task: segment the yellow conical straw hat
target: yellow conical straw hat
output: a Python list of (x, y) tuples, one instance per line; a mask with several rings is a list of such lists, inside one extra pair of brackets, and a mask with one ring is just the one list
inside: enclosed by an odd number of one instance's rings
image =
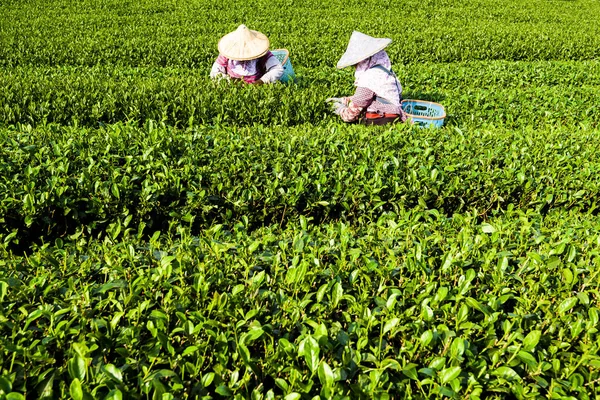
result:
[(242, 61), (255, 59), (260, 57), (267, 53), (270, 45), (269, 40), (265, 35), (257, 31), (248, 29), (245, 25), (240, 25), (236, 30), (222, 37), (218, 44), (218, 49), (220, 54), (232, 60)]

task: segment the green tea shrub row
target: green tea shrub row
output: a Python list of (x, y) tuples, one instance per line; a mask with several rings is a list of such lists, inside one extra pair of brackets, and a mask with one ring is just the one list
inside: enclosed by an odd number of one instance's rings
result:
[[(190, 124), (225, 124), (238, 126), (319, 124), (340, 118), (330, 113), (324, 102), (327, 97), (354, 94), (352, 71), (304, 70), (298, 85), (251, 87), (223, 82), (219, 84), (210, 81), (206, 70), (162, 68), (139, 68), (133, 69), (108, 67), (54, 68), (19, 67), (0, 69), (0, 124), (28, 123), (34, 125), (48, 123), (75, 124), (94, 127), (126, 120), (143, 122), (149, 120), (161, 121), (174, 126), (186, 126)], [(465, 127), (498, 126), (519, 129), (524, 126), (597, 126), (600, 120), (600, 79), (600, 65), (592, 62), (553, 62), (517, 63), (493, 62), (483, 63), (431, 64), (399, 66), (396, 70), (404, 87), (404, 97), (435, 101), (444, 104), (448, 115), (445, 125)]]
[(288, 47), (298, 65), (309, 67), (333, 66), (344, 50), (352, 30), (359, 30), (373, 35), (393, 38), (394, 44), (389, 48), (392, 59), (399, 63), (448, 62), (475, 60), (594, 60), (600, 56), (600, 6), (593, 0), (558, 3), (538, 0), (527, 3), (515, 0), (473, 2), (467, 1), (400, 1), (375, 0), (368, 2), (372, 13), (365, 13), (364, 4), (357, 1), (337, 0), (322, 1), (312, 0), (297, 4), (281, 0), (269, 3), (255, 1), (241, 4), (234, 8), (226, 7), (219, 1), (146, 0), (135, 2), (55, 0), (51, 2), (36, 0), (24, 3), (3, 1), (0, 7), (0, 66), (93, 66), (97, 65), (202, 67), (207, 68), (216, 56), (218, 39), (242, 23), (268, 34), (273, 47)]
[(93, 126), (127, 120), (143, 121), (150, 119), (161, 121), (174, 125), (186, 125), (190, 123), (224, 123), (250, 125), (257, 123), (293, 125), (304, 122), (316, 122), (329, 113), (321, 94), (318, 98), (315, 92), (293, 86), (283, 86), (258, 88), (239, 84), (217, 83), (211, 81), (206, 74), (193, 70), (128, 70), (96, 68), (92, 69), (36, 69), (17, 69), (9, 71), (0, 78), (4, 89), (1, 95), (0, 119), (7, 123), (26, 123), (37, 124), (47, 122)]
[(111, 225), (102, 240), (79, 235), (38, 247), (27, 257), (14, 256), (2, 248), (0, 287), (0, 393), (39, 398), (196, 398), (205, 396), (261, 399), (340, 398), (345, 395), (354, 398), (524, 398), (535, 397), (592, 399), (599, 394), (599, 273), (600, 218), (556, 209), (544, 217), (534, 211), (509, 210), (480, 224), (477, 214), (468, 213), (448, 218), (435, 211), (405, 211), (355, 226), (337, 222), (314, 226), (304, 218), (282, 230), (274, 227), (249, 233), (244, 222), (227, 231), (219, 224), (193, 237), (185, 225), (172, 225), (167, 233), (154, 232), (150, 241), (139, 240), (145, 228), (125, 220)]
[(511, 206), (545, 212), (552, 207), (596, 212), (600, 179), (599, 136), (596, 130), (526, 130), (522, 131), (490, 130), (417, 130), (404, 125), (368, 130), (359, 126), (332, 124), (319, 127), (269, 128), (193, 127), (184, 131), (149, 123), (142, 129), (121, 124), (95, 129), (51, 126), (37, 129), (26, 127), (2, 130), (0, 144), (0, 227), (6, 234), (15, 231), (18, 237), (51, 238), (72, 233), (83, 225), (92, 231), (125, 216), (153, 225), (153, 230), (159, 230), (172, 219), (194, 221), (194, 227), (201, 228), (217, 223), (232, 223), (246, 217), (252, 226), (283, 224), (300, 216), (312, 216), (317, 222), (337, 219), (352, 221), (362, 216), (375, 218), (384, 212), (418, 205), (439, 210), (447, 215), (475, 208), (484, 217), (491, 211)]

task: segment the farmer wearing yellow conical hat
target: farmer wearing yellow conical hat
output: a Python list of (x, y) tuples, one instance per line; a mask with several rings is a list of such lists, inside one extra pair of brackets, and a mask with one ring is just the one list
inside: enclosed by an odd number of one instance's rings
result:
[(240, 25), (235, 31), (228, 34), (221, 38), (218, 44), (219, 55), (212, 67), (210, 74), (211, 78), (218, 78), (223, 77), (231, 79), (241, 80), (246, 83), (254, 84), (273, 83), (278, 82), (284, 73), (284, 69), (281, 63), (269, 50), (269, 39), (263, 34), (257, 31), (248, 29), (245, 25)]
[(383, 125), (389, 123), (406, 121), (407, 117), (401, 107), (402, 95), (402, 87), (391, 67), (391, 62), (387, 54), (384, 50), (393, 40), (386, 38), (375, 38), (359, 32), (353, 31), (347, 49), (337, 64), (337, 68), (341, 69), (350, 66), (355, 66), (355, 82), (356, 90), (354, 96), (339, 98), (330, 98), (325, 101), (332, 103), (332, 110), (346, 122), (358, 122), (369, 125)]

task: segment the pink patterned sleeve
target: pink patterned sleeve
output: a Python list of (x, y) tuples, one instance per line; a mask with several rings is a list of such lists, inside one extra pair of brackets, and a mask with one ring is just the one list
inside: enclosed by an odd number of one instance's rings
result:
[(224, 67), (228, 66), (227, 65), (228, 59), (224, 56), (219, 54), (219, 55), (216, 60), (216, 62), (219, 66)]
[(359, 117), (363, 110), (367, 108), (372, 102), (374, 97), (374, 92), (366, 88), (361, 87), (357, 87), (354, 96), (344, 98), (344, 104), (347, 106), (341, 110), (339, 114), (344, 122), (351, 122), (355, 121)]
[(348, 98), (350, 101), (357, 106), (364, 108), (367, 108), (372, 103), (375, 96), (375, 93), (369, 89), (362, 87), (357, 87), (354, 95)]
[(352, 122), (356, 120), (360, 115), (364, 108), (354, 105), (354, 103), (349, 103), (349, 105), (341, 110), (339, 114), (343, 121), (346, 122)]
[(216, 78), (220, 78), (227, 77), (227, 60), (228, 59), (223, 56), (219, 55), (219, 56), (213, 64), (213, 65), (210, 72), (210, 77), (214, 79)]

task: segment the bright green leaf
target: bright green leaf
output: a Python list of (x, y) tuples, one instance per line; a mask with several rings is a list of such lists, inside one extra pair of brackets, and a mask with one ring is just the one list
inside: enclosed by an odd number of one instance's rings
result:
[(559, 314), (563, 314), (569, 311), (576, 305), (578, 301), (577, 297), (571, 297), (566, 299), (562, 302), (560, 304), (558, 307), (558, 312)]
[(524, 338), (523, 343), (523, 349), (526, 351), (530, 351), (534, 349), (537, 344), (538, 344), (541, 337), (541, 331), (539, 330), (535, 330), (533, 331), (532, 331)]
[(103, 366), (103, 370), (107, 376), (108, 376), (115, 381), (121, 383), (122, 381), (122, 372), (112, 364), (107, 364)]
[(445, 384), (451, 381), (459, 376), (462, 370), (460, 367), (456, 366), (452, 367), (451, 367), (443, 369), (439, 374), (442, 384)]
[(76, 377), (72, 382), (69, 389), (69, 392), (73, 400), (82, 400), (83, 398), (83, 393), (81, 383)]
[(326, 387), (332, 387), (334, 383), (334, 377), (333, 372), (328, 364), (324, 361), (322, 362), (321, 362), (319, 366), (318, 373), (319, 379), (322, 385)]
[(498, 368), (492, 372), (495, 375), (503, 378), (510, 381), (513, 380), (520, 380), (521, 378), (512, 368), (504, 366)]

